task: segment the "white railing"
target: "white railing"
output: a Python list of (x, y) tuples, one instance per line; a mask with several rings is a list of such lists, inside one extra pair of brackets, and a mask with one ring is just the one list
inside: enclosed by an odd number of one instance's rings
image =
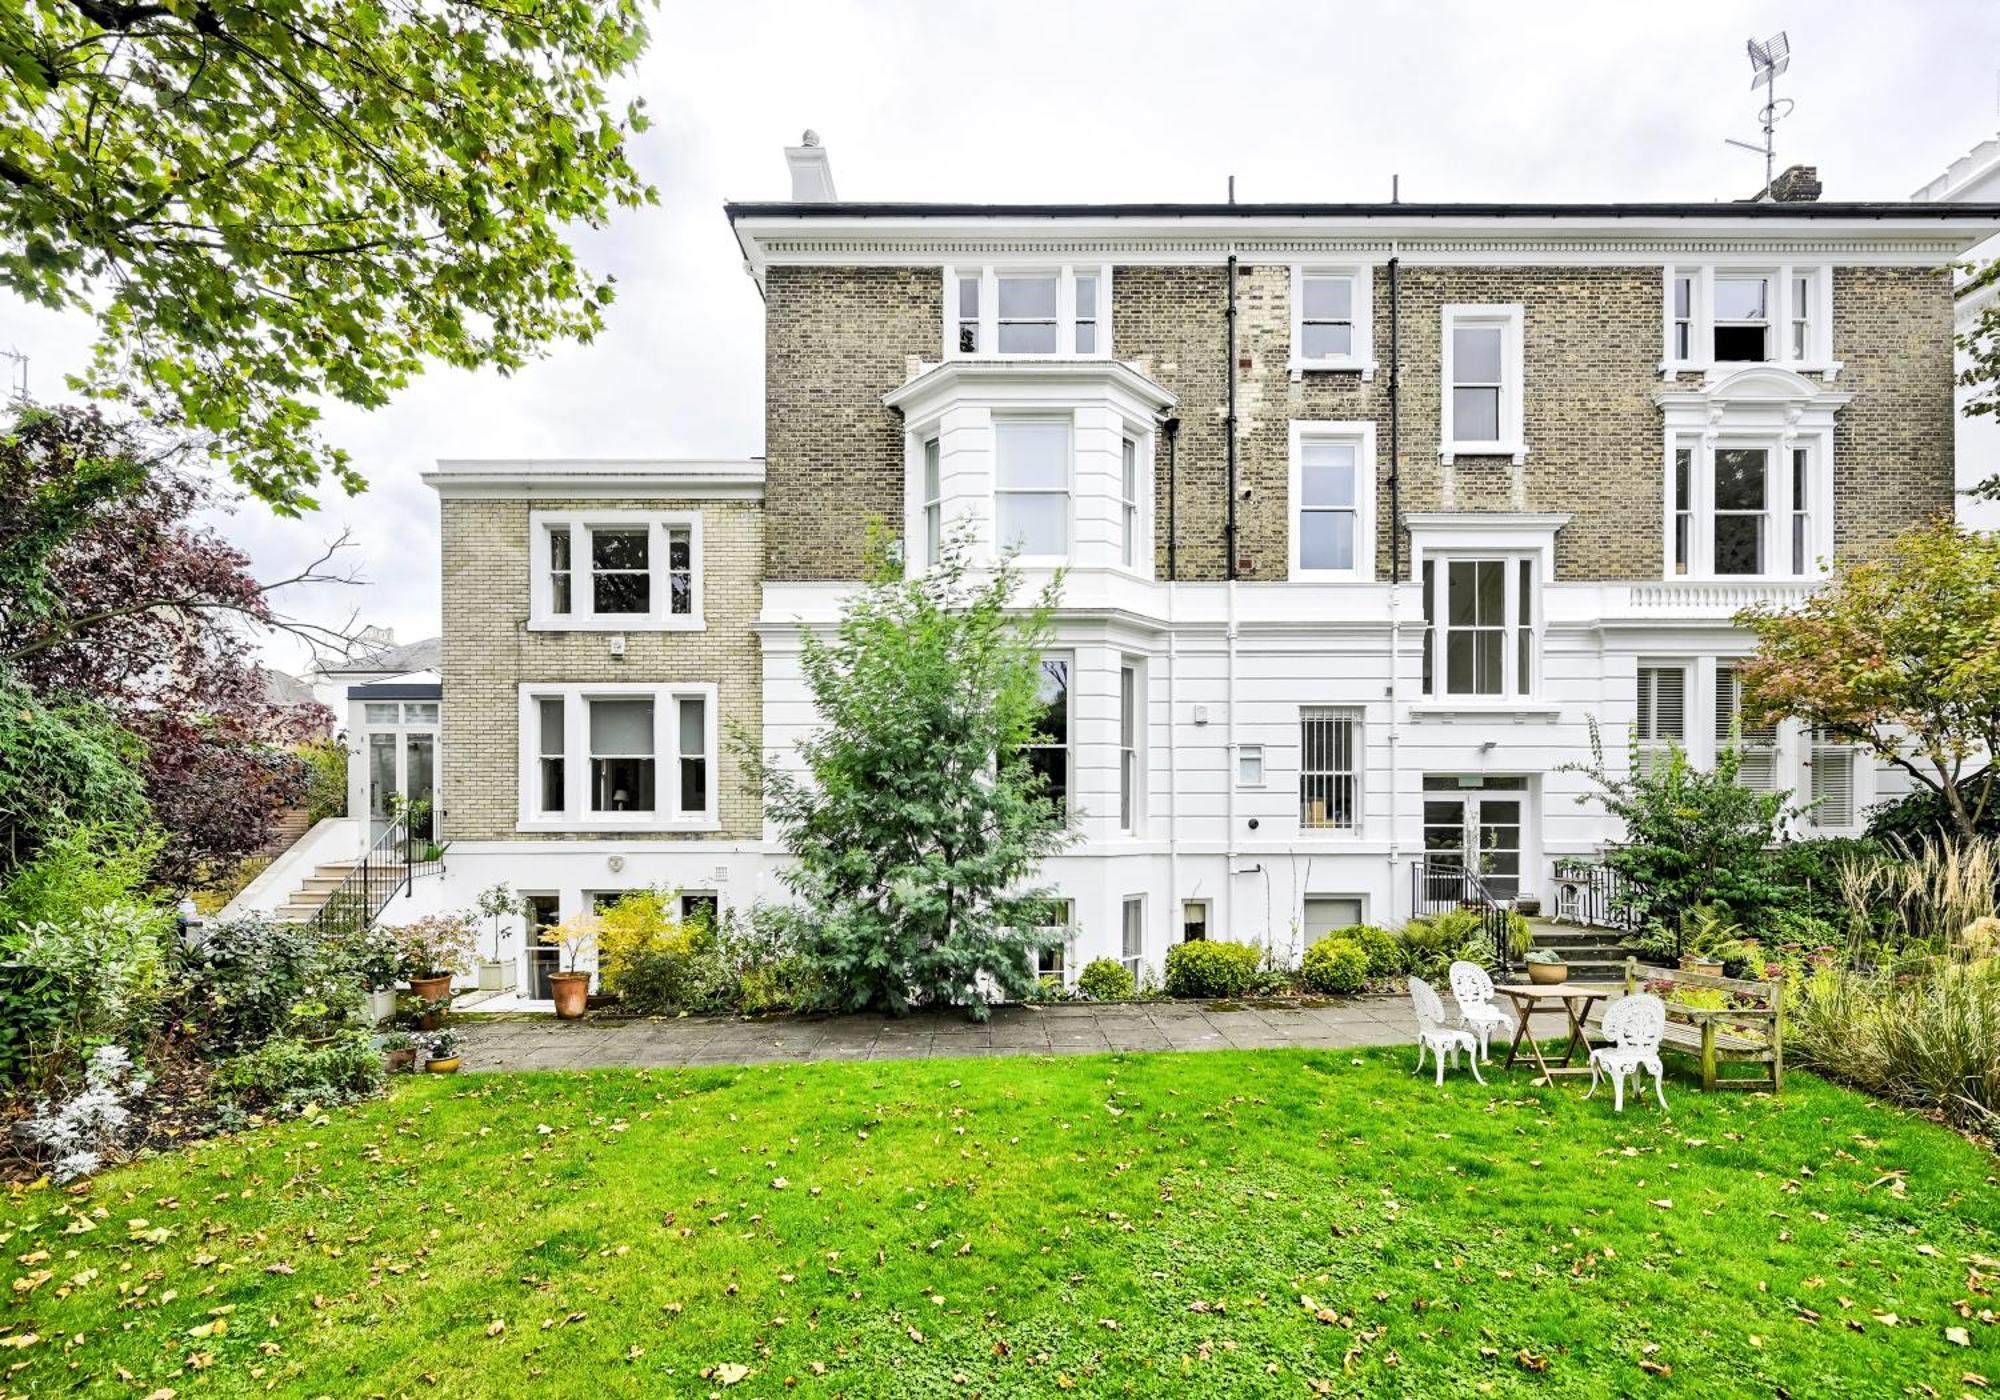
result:
[(1765, 605), (1793, 607), (1808, 597), (1821, 585), (1813, 581), (1675, 581), (1627, 585), (1627, 609), (1632, 614), (1729, 617), (1744, 609)]

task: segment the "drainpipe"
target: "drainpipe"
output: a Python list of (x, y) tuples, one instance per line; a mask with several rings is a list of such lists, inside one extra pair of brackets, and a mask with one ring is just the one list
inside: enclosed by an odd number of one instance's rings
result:
[(1167, 451), (1168, 518), (1167, 544), (1167, 574), (1170, 582), (1177, 580), (1177, 440), (1180, 421), (1177, 416), (1169, 416), (1163, 422)]
[(1238, 726), (1236, 690), (1238, 624), (1237, 611), (1238, 549), (1237, 493), (1238, 488), (1237, 399), (1237, 254), (1232, 247), (1226, 263), (1226, 386), (1225, 445), (1227, 502), (1225, 527), (1226, 653), (1225, 701), (1226, 710), (1227, 826), (1223, 899), (1227, 936), (1238, 939), (1242, 933), (1235, 918), (1235, 862), (1237, 851), (1236, 767), (1238, 760)]
[(1238, 578), (1237, 517), (1238, 463), (1237, 430), (1237, 254), (1232, 250), (1227, 259), (1226, 325), (1227, 355), (1226, 376), (1227, 390), (1225, 423), (1226, 481), (1227, 492), (1225, 534), (1226, 554), (1226, 579), (1232, 583)]
[[(1179, 921), (1178, 906), (1184, 896), (1180, 877), (1178, 729), (1179, 713), (1177, 678), (1177, 589), (1166, 589), (1168, 722), (1166, 734), (1169, 775), (1168, 799), (1169, 919)], [(1168, 500), (1167, 577), (1170, 584), (1177, 580), (1177, 441), (1180, 419), (1169, 415), (1161, 424), (1166, 439)]]
[(1401, 558), (1400, 543), (1400, 462), (1399, 417), (1400, 324), (1399, 317), (1400, 265), (1398, 245), (1392, 242), (1392, 252), (1388, 263), (1390, 302), (1389, 391), (1389, 471), (1391, 570), (1389, 603), (1391, 665), (1388, 694), (1390, 718), (1389, 728), (1390, 824), (1389, 864), (1391, 881), (1390, 900), (1392, 910), (1401, 893), (1400, 741), (1403, 722), (1398, 681), (1401, 662), (1400, 623)]

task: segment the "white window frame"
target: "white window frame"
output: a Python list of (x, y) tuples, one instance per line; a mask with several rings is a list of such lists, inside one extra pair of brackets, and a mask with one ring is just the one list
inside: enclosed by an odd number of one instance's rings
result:
[[(1206, 898), (1187, 898), (1180, 901), (1181, 907), (1181, 931), (1177, 942), (1200, 941), (1207, 941), (1213, 932), (1213, 900)], [(1186, 933), (1189, 911), (1197, 909), (1201, 912), (1200, 923), (1203, 931), (1201, 940), (1191, 940)]]
[[(703, 574), (703, 517), (699, 511), (531, 511), (530, 516), (529, 565), (531, 573), (529, 631), (667, 632), (705, 630)], [(630, 529), (643, 526), (648, 532), (649, 607), (645, 613), (595, 614), (588, 532), (595, 528)], [(671, 530), (688, 531), (690, 563), (690, 611), (673, 614), (668, 551)], [(554, 610), (550, 537), (554, 531), (567, 531), (571, 541), (571, 612), (559, 613)]]
[[(610, 682), (557, 684), (522, 683), (519, 688), (518, 758), (519, 806), (517, 829), (524, 832), (719, 831), (719, 791), (721, 786), (718, 689), (713, 683), (637, 684)], [(590, 700), (635, 700), (653, 702), (656, 810), (647, 812), (602, 812), (589, 810), (589, 705)], [(679, 709), (677, 699), (700, 698), (704, 704), (705, 807), (699, 811), (677, 811), (680, 788)], [(564, 706), (564, 812), (544, 812), (540, 806), (541, 731), (538, 699), (561, 698)]]
[(1138, 835), (1145, 827), (1146, 784), (1145, 779), (1145, 747), (1147, 696), (1143, 664), (1138, 658), (1120, 657), (1117, 724), (1119, 760), (1118, 793), (1119, 830), (1123, 835)]
[[(1833, 357), (1833, 267), (1825, 263), (1725, 263), (1669, 264), (1664, 268), (1660, 373), (1670, 378), (1681, 372), (1732, 371), (1760, 364), (1781, 366), (1800, 373), (1817, 373), (1832, 381), (1845, 366)], [(1714, 283), (1718, 276), (1762, 276), (1770, 282), (1768, 357), (1763, 361), (1716, 361), (1714, 354)], [(1675, 286), (1678, 278), (1688, 278), (1691, 286), (1689, 354), (1679, 355), (1675, 334)], [(1803, 354), (1796, 353), (1793, 336), (1794, 322), (1805, 321), (1806, 341)], [(1806, 280), (1806, 299), (1801, 318), (1796, 282)]]
[[(1417, 581), (1425, 583), (1425, 569), (1429, 570), (1428, 618), (1435, 620), (1428, 628), (1431, 688), (1424, 693), (1428, 701), (1503, 706), (1533, 699), (1539, 694), (1542, 621), (1543, 558), (1536, 554), (1498, 550), (1441, 550), (1425, 553), (1418, 564)], [(1485, 631), (1491, 628), (1453, 628), (1448, 620), (1449, 574), (1453, 565), (1500, 562), (1503, 579), (1501, 635), (1502, 682), (1498, 692), (1454, 691), (1449, 688), (1448, 639), (1453, 630)], [(1528, 634), (1528, 676), (1520, 676), (1520, 633), (1524, 628)], [(1520, 593), (1524, 573), (1530, 588), (1524, 621)]]
[(1845, 766), (1848, 810), (1844, 821), (1827, 820), (1823, 805), (1813, 805), (1807, 815), (1807, 822), (1816, 832), (1843, 833), (1856, 831), (1865, 824), (1862, 781), (1866, 767), (1863, 761), (1864, 749), (1849, 740), (1826, 734), (1814, 727), (1805, 732), (1806, 764), (1808, 771), (1801, 786), (1806, 797), (1812, 804), (1819, 804), (1823, 794), (1819, 791), (1823, 764), (1839, 763)]
[(1120, 439), (1119, 493), (1120, 563), (1126, 570), (1139, 571), (1142, 533), (1140, 521), (1140, 503), (1143, 496), (1142, 474), (1145, 466), (1141, 443), (1138, 437), (1128, 432)]
[[(1051, 896), (1048, 903), (1062, 906), (1062, 923), (1037, 926), (1040, 933), (1061, 932), (1063, 940), (1053, 947), (1039, 950), (1036, 955), (1036, 977), (1055, 976), (1066, 986), (1073, 982), (1077, 972), (1069, 955), (1078, 929), (1075, 912), (1075, 901), (1065, 896)], [(1058, 963), (1054, 969), (1044, 969), (1044, 961), (1053, 953)]]
[(1037, 662), (1037, 676), (1041, 675), (1041, 667), (1051, 662), (1061, 662), (1066, 668), (1064, 694), (1064, 740), (1059, 744), (1033, 740), (1023, 745), (1026, 750), (1062, 750), (1064, 762), (1064, 779), (1061, 825), (1065, 827), (1075, 826), (1080, 814), (1078, 779), (1077, 708), (1077, 689), (1078, 671), (1076, 654), (1068, 651), (1051, 651), (1042, 655)]
[[(1640, 661), (1635, 674), (1635, 720), (1632, 732), (1635, 774), (1651, 772), (1675, 744), (1685, 753), (1690, 751), (1689, 723), (1694, 697), (1694, 669), (1688, 662), (1647, 658)], [(1670, 674), (1680, 677), (1680, 729), (1678, 734), (1664, 735), (1659, 732), (1660, 698), (1658, 676)]]
[[(1112, 264), (1026, 262), (1016, 263), (948, 265), (943, 266), (943, 322), (941, 346), (944, 359), (986, 359), (1031, 360), (1072, 359), (1100, 360), (1112, 358), (1114, 302)], [(1052, 276), (1056, 278), (1056, 351), (1001, 354), (998, 348), (998, 283), (1002, 276)], [(1076, 349), (1076, 278), (1080, 275), (1096, 278), (1095, 331), (1097, 348), (1081, 355)], [(978, 278), (977, 348), (969, 352), (960, 349), (959, 283), (961, 278)]]
[[(1290, 424), (1287, 498), (1288, 576), (1295, 581), (1322, 582), (1349, 581), (1372, 582), (1375, 576), (1376, 490), (1376, 424), (1369, 421), (1295, 420)], [(1354, 567), (1350, 569), (1305, 569), (1300, 564), (1302, 535), (1301, 514), (1304, 509), (1302, 479), (1304, 449), (1308, 443), (1332, 443), (1356, 447)]]
[[(1341, 936), (1342, 930), (1365, 926), (1368, 920), (1369, 905), (1367, 896), (1361, 893), (1321, 892), (1316, 891), (1302, 894), (1300, 898), (1298, 930), (1304, 947), (1311, 947), (1314, 942)], [(1313, 902), (1334, 902), (1352, 903), (1357, 907), (1358, 915), (1355, 923), (1328, 930), (1319, 940), (1307, 938), (1307, 908)]]
[(925, 540), (925, 552), (921, 563), (927, 567), (934, 566), (939, 562), (944, 529), (943, 498), (942, 434), (934, 430), (923, 435), (918, 447), (919, 471), (918, 493)]
[[(1833, 553), (1832, 525), (1833, 465), (1830, 457), (1835, 433), (1829, 428), (1774, 430), (1720, 428), (1706, 431), (1669, 431), (1666, 440), (1663, 498), (1665, 522), (1663, 542), (1664, 577), (1681, 581), (1732, 582), (1824, 579)], [(1759, 572), (1722, 574), (1715, 571), (1715, 470), (1718, 451), (1756, 449), (1767, 453), (1764, 568)], [(1690, 452), (1688, 557), (1684, 572), (1677, 561), (1677, 456), (1683, 450)], [(1795, 493), (1794, 452), (1806, 452), (1804, 510)], [(1794, 572), (1796, 517), (1804, 515), (1804, 570)]]
[[(1296, 382), (1307, 372), (1332, 371), (1359, 372), (1363, 381), (1372, 380), (1378, 367), (1373, 348), (1372, 317), (1372, 264), (1322, 264), (1300, 263), (1292, 267), (1290, 322), (1290, 376)], [(1309, 358), (1304, 355), (1304, 284), (1308, 277), (1344, 277), (1352, 282), (1351, 317), (1353, 332), (1349, 355)]]
[[(1359, 833), (1362, 822), (1364, 755), (1363, 713), (1358, 707), (1309, 705), (1299, 707), (1299, 735), (1300, 745), (1298, 823), (1300, 835), (1306, 837)], [(1330, 767), (1308, 768), (1307, 726), (1314, 723), (1329, 723), (1335, 726), (1346, 726), (1349, 766), (1343, 770), (1335, 761)], [(1339, 821), (1337, 804), (1329, 809), (1329, 820), (1316, 823), (1307, 821), (1307, 783), (1316, 777), (1336, 786), (1343, 780), (1352, 786), (1346, 821)], [(1339, 751), (1338, 735), (1332, 739), (1333, 752)]]
[[(1023, 412), (1019, 413), (994, 413), (991, 422), (992, 460), (992, 513), (993, 543), (996, 551), (1005, 550), (1009, 544), (1002, 536), (1000, 501), (1004, 495), (1062, 495), (1065, 503), (1065, 537), (1062, 551), (1052, 554), (1032, 554), (1024, 550), (1016, 556), (1017, 562), (1030, 566), (1044, 566), (1066, 563), (1073, 557), (1077, 538), (1077, 427), (1072, 413)], [(1004, 488), (1001, 483), (1001, 438), (1003, 429), (1009, 424), (1061, 424), (1066, 436), (1065, 481), (1059, 492), (1054, 488)]]
[[(1525, 462), (1529, 450), (1524, 437), (1525, 392), (1524, 309), (1521, 304), (1461, 304), (1442, 307), (1440, 403), (1440, 457), (1448, 465), (1458, 456), (1505, 456), (1517, 464)], [(1458, 439), (1453, 423), (1454, 331), (1461, 327), (1496, 326), (1501, 332), (1502, 379), (1499, 396), (1498, 437), (1488, 440)]]
[[(1780, 791), (1780, 726), (1774, 724), (1760, 728), (1740, 730), (1734, 743), (1744, 757), (1738, 773), (1738, 784), (1762, 792)], [(1740, 715), (1741, 703), (1740, 658), (1730, 657), (1718, 660), (1715, 672), (1713, 724), (1712, 729), (1717, 757), (1731, 744), (1730, 731)], [(1763, 774), (1763, 781), (1752, 781), (1752, 774)]]
[(1132, 975), (1135, 984), (1140, 980), (1145, 958), (1146, 926), (1146, 897), (1141, 894), (1122, 898), (1120, 913), (1120, 962)]
[[(1259, 789), (1264, 788), (1268, 782), (1269, 773), (1264, 743), (1240, 743), (1235, 746), (1231, 777), (1232, 782), (1236, 787)], [(1255, 765), (1255, 776), (1246, 776), (1247, 765)]]

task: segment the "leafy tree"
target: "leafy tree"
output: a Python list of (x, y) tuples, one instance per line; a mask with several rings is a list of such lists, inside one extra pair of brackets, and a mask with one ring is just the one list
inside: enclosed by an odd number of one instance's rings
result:
[(1761, 649), (1741, 669), (1746, 723), (1763, 723), (1791, 717), (1851, 742), (1900, 769), (1941, 802), (1958, 837), (1977, 834), (1993, 804), (1999, 773), (1986, 757), (2000, 750), (2000, 537), (1967, 531), (1942, 518), (1903, 532), (1883, 558), (1839, 564), (1829, 585), (1792, 611), (1750, 610), (1737, 619), (1757, 636)]
[(0, 874), (27, 861), (47, 842), (75, 826), (139, 827), (151, 817), (143, 775), (146, 747), (102, 707), (64, 695), (45, 700), (0, 667)]
[(1583, 773), (1597, 789), (1579, 797), (1579, 802), (1597, 801), (1624, 824), (1624, 838), (1606, 851), (1603, 862), (1623, 880), (1626, 908), (1640, 926), (1658, 924), (1673, 932), (1677, 956), (1689, 916), (1697, 907), (1719, 908), (1738, 921), (1753, 925), (1761, 913), (1785, 902), (1789, 890), (1778, 878), (1771, 853), (1786, 820), (1796, 812), (1788, 793), (1756, 791), (1739, 783), (1742, 752), (1734, 741), (1723, 747), (1712, 770), (1695, 767), (1677, 744), (1669, 748), (1663, 760), (1638, 773), (1611, 769), (1605, 761), (1600, 737), (1593, 723), (1591, 763), (1565, 765), (1562, 771)]
[(352, 492), (363, 484), (346, 455), (315, 437), (320, 397), (376, 408), (433, 359), (464, 368), (517, 368), (555, 339), (592, 337), (613, 287), (579, 267), (564, 232), (656, 198), (627, 161), (625, 137), (646, 127), (638, 102), (614, 112), (605, 85), (633, 66), (647, 39), (637, 0), (0, 0), (0, 286), (34, 303), (89, 312), (100, 331), (94, 361), (80, 388), (135, 405), (155, 420), (205, 434), (239, 479), (283, 512), (304, 508), (324, 471)]
[[(42, 727), (44, 746), (68, 746), (70, 766), (89, 765), (92, 749), (80, 715), (110, 716), (134, 739), (119, 751), (168, 836), (156, 875), (164, 883), (182, 888), (260, 848), (276, 811), (304, 800), (309, 770), (288, 748), (314, 735), (324, 710), (288, 708), (268, 700), (246, 627), (286, 628), (314, 640), (340, 634), (283, 618), (271, 604), (274, 589), (335, 577), (309, 569), (276, 585), (257, 582), (244, 555), (194, 519), (214, 499), (173, 450), (87, 410), (25, 411), (0, 441), (0, 666), (70, 728), (66, 734)], [(132, 821), (136, 814), (122, 809), (76, 820)], [(24, 750), (0, 748), (0, 763), (28, 763)]]
[(822, 997), (832, 1008), (907, 1011), (912, 1005), (963, 1004), (981, 1018), (987, 989), (1024, 997), (1034, 986), (1033, 954), (1044, 945), (1048, 891), (1024, 887), (1042, 862), (1071, 839), (1026, 746), (1041, 730), (1040, 672), (1058, 581), (1021, 612), (1011, 607), (1019, 576), (1005, 563), (982, 581), (968, 577), (966, 533), (949, 537), (936, 568), (909, 580), (878, 564), (874, 579), (851, 598), (830, 637), (804, 635), (802, 668), (824, 726), (800, 744), (804, 776), (745, 755), (760, 780), (768, 814), (795, 858), (784, 876), (801, 901), (792, 937), (822, 982)]

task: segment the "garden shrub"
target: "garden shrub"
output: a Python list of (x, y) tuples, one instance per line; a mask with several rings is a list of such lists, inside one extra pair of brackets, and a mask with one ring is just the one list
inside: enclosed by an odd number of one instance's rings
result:
[(170, 915), (159, 909), (121, 900), (72, 913), (61, 922), (43, 921), (0, 934), (0, 958), (10, 964), (5, 1034), (0, 1034), (0, 1064), (9, 1082), (25, 1082), (43, 1091), (79, 1075), (92, 1051), (107, 1045), (143, 1046), (151, 1034), (154, 1014), (166, 992)]
[(143, 899), (149, 873), (166, 838), (154, 830), (118, 825), (74, 825), (47, 839), (31, 859), (15, 869), (0, 888), (0, 932), (36, 923), (67, 924), (86, 910)]
[(1340, 936), (1352, 940), (1362, 948), (1368, 959), (1368, 975), (1375, 980), (1400, 975), (1406, 968), (1405, 946), (1394, 932), (1381, 926), (1363, 924), (1340, 930)]
[(1823, 1074), (1898, 1103), (1941, 1114), (1960, 1126), (1992, 1133), (2000, 1123), (2000, 989), (2000, 961), (1988, 958), (1968, 962), (1942, 955), (1894, 970), (1862, 971), (1825, 962), (1803, 978), (1787, 980), (1787, 1055)]
[(1078, 978), (1078, 989), (1090, 1000), (1100, 1002), (1130, 1000), (1136, 993), (1136, 982), (1132, 972), (1119, 961), (1107, 958), (1091, 960), (1084, 968)]
[(681, 921), (671, 912), (678, 892), (664, 889), (642, 889), (629, 892), (598, 916), (597, 931), (600, 983), (606, 992), (617, 996), (628, 1009), (648, 1015), (726, 1009), (737, 1003), (738, 979), (724, 958), (720, 938), (706, 920)]
[(285, 1104), (306, 1101), (339, 1102), (376, 1091), (384, 1080), (384, 1060), (368, 1033), (353, 1030), (317, 1047), (295, 1037), (281, 1036), (225, 1061), (218, 1067), (214, 1081), (218, 1090), (248, 1104)]
[(309, 772), (306, 801), (308, 822), (314, 824), (325, 819), (347, 815), (349, 754), (345, 745), (334, 739), (312, 741), (298, 746), (297, 753)]
[(232, 1051), (258, 1045), (278, 1034), (338, 1029), (359, 1022), (363, 999), (363, 969), (354, 965), (354, 942), (342, 936), (324, 936), (310, 926), (279, 922), (261, 913), (210, 924), (199, 944), (184, 955), (183, 970), (189, 1014), (198, 1024), (199, 1034), (209, 1050)]
[(1495, 963), (1495, 954), (1485, 930), (1482, 914), (1471, 910), (1450, 910), (1436, 915), (1413, 918), (1406, 923), (1401, 933), (1406, 972), (1436, 985), (1447, 979), (1450, 963), (1459, 960), (1472, 961), (1490, 969)]
[(1224, 998), (1244, 995), (1255, 985), (1263, 950), (1255, 945), (1212, 940), (1176, 944), (1168, 949), (1165, 965), (1165, 987), (1170, 996), (1188, 998)]
[(1369, 955), (1358, 941), (1337, 935), (1322, 939), (1307, 948), (1302, 963), (1303, 980), (1308, 990), (1322, 994), (1350, 994), (1361, 991), (1366, 984), (1370, 965)]

